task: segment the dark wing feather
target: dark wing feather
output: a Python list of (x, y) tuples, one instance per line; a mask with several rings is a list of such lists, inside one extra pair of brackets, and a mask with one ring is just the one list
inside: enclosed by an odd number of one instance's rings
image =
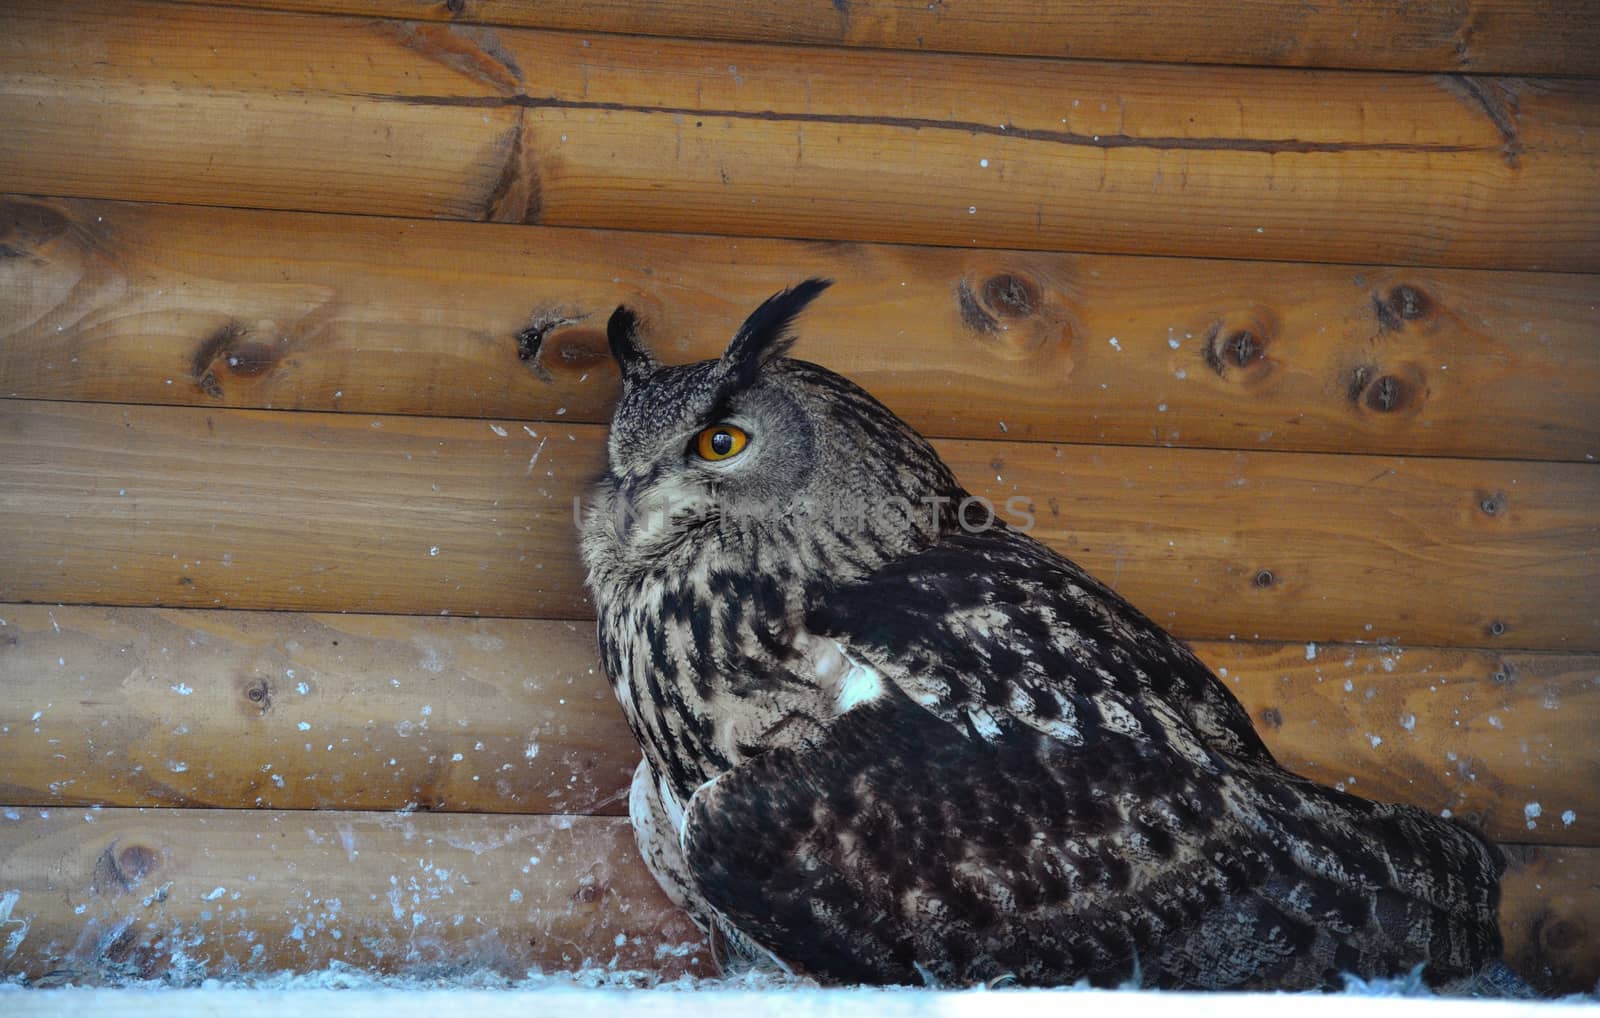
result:
[[(1026, 985), (1140, 982), (1163, 987), (1289, 988), (1337, 985), (1340, 974), (1401, 974), (1420, 963), (1435, 984), (1468, 975), (1496, 956), (1491, 865), (1482, 845), (1465, 832), (1403, 808), (1378, 806), (1299, 782), (1261, 789), (1254, 775), (1218, 777), (1133, 737), (1107, 734), (1088, 756), (1024, 725), (1011, 725), (995, 740), (974, 739), (896, 694), (838, 718), (823, 741), (808, 748), (773, 750), (745, 763), (697, 793), (688, 810), (683, 847), (696, 886), (721, 919), (803, 972), (843, 982), (972, 984), (1009, 976)], [(1409, 881), (1442, 887), (1427, 856), (1432, 839), (1467, 885), (1465, 918), (1422, 899)]]
[(974, 983), (1009, 975), (1028, 984), (1140, 980), (1158, 986), (1286, 988), (1335, 984), (1341, 973), (1399, 974), (1420, 963), (1434, 984), (1469, 976), (1497, 957), (1497, 853), (1473, 833), (1410, 808), (1375, 804), (1302, 780), (1277, 768), (1235, 701), (1187, 652), (1125, 603), (1043, 548), (1013, 535), (954, 538), (818, 605), (807, 622), (891, 680), (886, 694), (831, 721), (824, 736), (802, 747), (768, 750), (701, 789), (689, 806), (684, 844), (688, 866), (704, 898), (733, 927), (804, 971), (844, 981)]
[(911, 697), (952, 723), (972, 723), (972, 714), (1007, 715), (1046, 731), (1062, 733), (1105, 725), (1160, 742), (1179, 736), (1238, 761), (1273, 762), (1241, 705), (1190, 651), (1121, 597), (1049, 549), (1012, 530), (950, 536), (922, 552), (889, 565), (863, 582), (829, 592), (806, 616), (807, 629), (839, 639), (855, 655), (903, 686)]

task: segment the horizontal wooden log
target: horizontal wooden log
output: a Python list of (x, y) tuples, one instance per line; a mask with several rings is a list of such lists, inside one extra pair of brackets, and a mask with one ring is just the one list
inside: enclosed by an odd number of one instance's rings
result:
[[(0, 601), (578, 618), (590, 615), (577, 558), (573, 505), (602, 467), (603, 431), (596, 426), (0, 400), (0, 532), (10, 535), (0, 566)], [(1031, 505), (1032, 532), (1110, 583), (1174, 632), (1193, 638), (1365, 641), (1579, 651), (1600, 649), (1600, 624), (1592, 594), (1600, 524), (1600, 473), (1590, 465), (945, 441), (935, 443), (960, 478), (1018, 526)]]
[[(532, 967), (544, 971), (647, 969), (667, 975), (713, 971), (703, 940), (651, 883), (622, 819), (170, 810), (126, 811), (4, 809), (0, 814), (0, 880), (16, 950), (0, 961), (0, 972), (81, 982), (166, 976), (188, 982), (212, 973), (319, 969), (336, 960), (363, 970), (433, 973), (484, 969), (520, 976)], [(1525, 848), (1512, 851), (1500, 912), (1509, 961), (1541, 986), (1567, 992), (1589, 989), (1600, 972), (1593, 931), (1600, 925), (1600, 850), (1572, 848)]]
[(81, 983), (165, 977), (181, 980), (239, 972), (312, 971), (336, 961), (360, 971), (443, 973), (486, 970), (519, 977), (531, 970), (647, 970), (667, 976), (715, 970), (698, 929), (663, 896), (639, 860), (628, 823), (622, 819), (373, 813), (165, 810), (37, 810), (0, 807), (0, 873), (9, 950), (0, 960), (0, 973)]
[(1600, 194), (1590, 185), (1600, 149), (1600, 81), (1103, 64), (691, 42), (175, 6), (72, 0), (14, 12), (0, 46), (0, 178), (15, 192), (620, 228), (1037, 249), (1585, 271), (1600, 269)]
[[(39, 806), (188, 806), (296, 809), (396, 809), (420, 805), (433, 811), (626, 813), (626, 786), (639, 754), (597, 666), (590, 629), (565, 622), (5, 605), (0, 633), (0, 802)], [(1600, 749), (1590, 737), (1600, 705), (1600, 657), (1581, 655), (1518, 654), (1344, 645), (1320, 646), (1202, 642), (1194, 648), (1230, 684), (1285, 767), (1366, 796), (1463, 816), (1503, 840), (1554, 844), (1600, 844)]]
[(625, 814), (627, 787), (640, 753), (596, 662), (592, 624), (576, 622), (0, 605), (0, 801), (16, 804), (375, 810), (423, 809), (468, 812)]
[[(1600, 454), (1600, 352), (1592, 334), (1600, 276), (1138, 258), (706, 238), (13, 197), (0, 199), (0, 243), (18, 256), (0, 260), (0, 393), (38, 398), (606, 422), (617, 387), (601, 326), (612, 308), (625, 301), (648, 315), (650, 339), (672, 360), (714, 356), (762, 298), (810, 274), (836, 278), (836, 287), (806, 314), (798, 354), (851, 375), (929, 435), (1235, 448), (1589, 460)], [(1406, 400), (1383, 400), (1387, 384), (1402, 385)]]
[(880, 0), (726, 0), (673, 5), (651, 0), (458, 0), (226, 0), (236, 6), (510, 25), (578, 31), (931, 51), (1166, 62), (1541, 74), (1593, 74), (1600, 45), (1600, 8), (1590, 0), (1555, 5), (1534, 0), (1477, 0), (1469, 8), (1442, 0), (1421, 3), (1394, 0), (1349, 4), (1331, 0), (1265, 0), (1228, 4), (1207, 0), (1167, 0), (1157, 10), (1136, 3), (1087, 0)]

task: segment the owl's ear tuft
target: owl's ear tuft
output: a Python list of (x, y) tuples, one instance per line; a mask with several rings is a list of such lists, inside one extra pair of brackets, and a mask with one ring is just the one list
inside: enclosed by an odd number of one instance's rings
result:
[(725, 369), (733, 372), (742, 384), (748, 384), (767, 361), (783, 355), (796, 339), (790, 329), (793, 320), (818, 296), (833, 283), (830, 279), (812, 278), (771, 296), (747, 318), (723, 355), (722, 361)]
[(607, 323), (607, 336), (611, 353), (617, 364), (625, 385), (629, 385), (655, 370), (657, 363), (650, 351), (640, 342), (638, 316), (627, 306), (617, 306)]

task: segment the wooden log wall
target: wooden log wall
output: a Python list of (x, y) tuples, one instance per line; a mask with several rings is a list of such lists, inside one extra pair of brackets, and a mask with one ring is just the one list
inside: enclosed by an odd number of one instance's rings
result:
[(572, 532), (573, 502), (597, 471), (616, 378), (602, 339), (605, 314), (627, 300), (669, 360), (711, 355), (761, 297), (812, 273), (840, 281), (806, 317), (799, 354), (855, 377), (928, 434), (974, 491), (1029, 500), (1039, 532), (1192, 643), (1245, 703), (1280, 759), (1320, 781), (1470, 819), (1509, 846), (1503, 923), (1511, 963), (1547, 990), (1590, 989), (1600, 977), (1600, 472), (1600, 40), (1600, 3), (1414, 0), (1140, 4), (877, 0), (768, 2), (268, 0), (223, 4), (64, 2), (6, 7), (0, 52), (0, 969), (43, 984), (351, 965), (385, 971), (602, 967), (709, 974), (706, 944), (650, 883), (621, 818), (635, 751), (598, 669)]

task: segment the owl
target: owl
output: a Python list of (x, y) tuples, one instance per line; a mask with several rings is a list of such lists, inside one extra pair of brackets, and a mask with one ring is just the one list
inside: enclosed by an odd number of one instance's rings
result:
[(608, 465), (583, 516), (581, 539), (605, 672), (643, 753), (631, 785), (630, 816), (644, 860), (666, 893), (708, 932), (723, 964), (752, 963), (835, 983), (932, 985), (1139, 985), (1164, 988), (1298, 989), (1340, 986), (1346, 973), (1369, 978), (1419, 972), (1434, 987), (1461, 985), (1503, 965), (1496, 916), (1502, 855), (1474, 830), (1406, 806), (1375, 803), (1304, 779), (1279, 767), (1234, 696), (1183, 644), (1078, 566), (976, 504), (926, 440), (860, 387), (820, 366), (787, 357), (795, 317), (830, 284), (813, 279), (772, 296), (746, 319), (720, 359), (664, 366), (642, 344), (637, 316), (621, 306), (607, 325), (623, 388), (608, 435)]

